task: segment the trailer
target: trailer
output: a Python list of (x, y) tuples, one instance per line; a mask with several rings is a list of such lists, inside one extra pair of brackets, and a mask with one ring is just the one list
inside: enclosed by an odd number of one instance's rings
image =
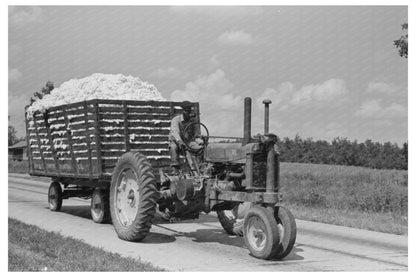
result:
[[(115, 100), (94, 99), (50, 108), (42, 112), (38, 111), (33, 114), (31, 118), (26, 117), (27, 148), (29, 164), (29, 174), (35, 176), (52, 177), (52, 183), (49, 192), (49, 203), (51, 210), (60, 210), (63, 200), (72, 197), (92, 197), (95, 190), (103, 192), (109, 189), (113, 170), (119, 158), (125, 153), (131, 151), (140, 151), (149, 161), (154, 171), (156, 179), (159, 180), (159, 169), (169, 170), (170, 159), (169, 152), (169, 134), (170, 120), (176, 115), (181, 113), (183, 102)], [(194, 120), (199, 121), (199, 103), (192, 103), (197, 116)], [(92, 216), (96, 222), (95, 217), (92, 209)]]

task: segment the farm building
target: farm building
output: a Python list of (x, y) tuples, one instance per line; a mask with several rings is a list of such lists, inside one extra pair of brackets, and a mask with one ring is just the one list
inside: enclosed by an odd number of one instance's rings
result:
[(26, 140), (22, 141), (21, 141), (13, 145), (8, 147), (8, 153), (9, 159), (22, 161), (23, 160), (27, 160), (27, 144)]

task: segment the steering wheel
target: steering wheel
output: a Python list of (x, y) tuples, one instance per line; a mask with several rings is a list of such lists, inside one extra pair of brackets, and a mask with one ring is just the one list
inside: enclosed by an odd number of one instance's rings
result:
[[(207, 127), (203, 124), (199, 122), (192, 122), (187, 125), (186, 126), (183, 132), (186, 135), (181, 137), (184, 143), (186, 150), (195, 154), (201, 154), (208, 144), (209, 134)], [(196, 126), (199, 125), (200, 133), (201, 134), (196, 134), (193, 131), (191, 136), (187, 136), (190, 132), (191, 130), (195, 130)], [(192, 148), (192, 143), (197, 144), (203, 146), (198, 149)], [(200, 141), (200, 143), (197, 142), (198, 138)]]

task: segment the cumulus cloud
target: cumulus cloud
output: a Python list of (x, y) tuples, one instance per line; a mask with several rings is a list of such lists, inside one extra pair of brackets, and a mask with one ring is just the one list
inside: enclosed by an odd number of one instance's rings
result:
[(271, 99), (281, 111), (292, 107), (296, 107), (309, 104), (312, 104), (318, 108), (332, 103), (330, 101), (339, 100), (348, 93), (348, 90), (344, 80), (340, 79), (330, 79), (322, 83), (309, 85), (304, 86), (298, 89), (290, 82), (285, 82), (281, 84), (275, 89), (271, 88), (267, 88), (263, 93), (256, 103), (261, 104), (261, 99)]
[(213, 67), (216, 67), (220, 65), (219, 59), (218, 59), (217, 55), (213, 55), (209, 60), (209, 65)]
[(401, 91), (401, 87), (397, 85), (389, 83), (377, 82), (370, 82), (366, 90), (367, 93), (371, 93), (380, 94), (380, 93), (385, 94), (391, 94), (396, 93)]
[(22, 77), (22, 73), (16, 68), (12, 68), (14, 69), (9, 69), (8, 72), (8, 77), (9, 83), (12, 83), (17, 81)]
[(257, 16), (262, 14), (264, 8), (257, 6), (172, 6), (168, 8), (172, 14), (187, 15), (193, 15), (204, 16), (209, 19), (228, 18), (242, 17)]
[(189, 75), (188, 73), (180, 70), (173, 67), (162, 67), (164, 68), (160, 68), (150, 73), (150, 77), (162, 78), (169, 79), (184, 79), (188, 77)]
[(217, 40), (220, 44), (225, 45), (250, 45), (254, 43), (254, 40), (251, 34), (247, 33), (243, 31), (229, 31), (231, 32), (226, 32), (220, 35)]
[(341, 95), (344, 95), (348, 93), (348, 89), (346, 88), (345, 81), (341, 79), (330, 79), (320, 84), (314, 85), (308, 85), (303, 87), (299, 90), (295, 92), (292, 99), (292, 103), (297, 104), (304, 104), (308, 103), (312, 101), (325, 102), (331, 101)]
[[(343, 118), (339, 118), (340, 109), (344, 109), (341, 113), (347, 112), (348, 89), (344, 80), (340, 79), (331, 79), (318, 83), (305, 85), (297, 88), (292, 82), (284, 82), (274, 88), (266, 88), (255, 100), (257, 111), (264, 110), (262, 102), (265, 99), (269, 99), (273, 102), (270, 108), (270, 130), (274, 130), (279, 135), (285, 136), (299, 134), (303, 137), (326, 138), (338, 132), (342, 128), (338, 125), (325, 125), (331, 122), (343, 122)], [(257, 122), (262, 122), (262, 114), (256, 117)]]
[(41, 8), (39, 7), (33, 6), (29, 6), (15, 7), (11, 6), (10, 8), (9, 6), (9, 23), (12, 25), (20, 27), (29, 24), (40, 22), (43, 20), (42, 16), (43, 12)]
[[(262, 94), (257, 94), (247, 91), (243, 93), (227, 77), (223, 70), (219, 69), (208, 75), (199, 77), (185, 85), (184, 89), (176, 90), (171, 93), (171, 101), (194, 101), (200, 103), (201, 121), (206, 124), (212, 135), (233, 136), (242, 136), (243, 116), (243, 101), (246, 96), (251, 96), (253, 101), (252, 118), (252, 134), (263, 132), (264, 110), (263, 99), (269, 99), (273, 102), (270, 108), (270, 130), (280, 135), (294, 134), (304, 129), (305, 135), (313, 134), (319, 137), (323, 135), (334, 135), (342, 129), (342, 125), (331, 125), (319, 131), (317, 125), (328, 124), (329, 119), (334, 120), (333, 112), (338, 113), (339, 111), (333, 108), (335, 103), (340, 103), (348, 92), (345, 82), (339, 79), (331, 79), (318, 84), (308, 85), (298, 88), (291, 82), (285, 82), (274, 88), (266, 88)], [(308, 127), (302, 128), (301, 124), (309, 121)], [(301, 107), (302, 112), (298, 112)]]
[[(323, 138), (329, 141), (337, 137), (341, 137), (344, 135), (345, 129), (343, 125), (337, 122), (329, 122), (325, 127), (322, 135), (324, 135)], [(318, 130), (318, 134), (320, 131), (322, 130)], [(317, 133), (316, 137), (319, 137)]]
[(194, 81), (188, 82), (183, 90), (176, 90), (171, 93), (171, 101), (184, 101), (184, 100), (200, 102), (201, 120), (202, 122), (206, 123), (212, 134), (217, 135), (239, 135), (242, 122), (242, 97), (233, 93), (234, 84), (226, 78), (224, 71), (219, 69), (213, 73), (206, 76), (200, 76)]
[(385, 105), (382, 104), (380, 100), (370, 100), (363, 102), (358, 110), (354, 115), (365, 118), (382, 119), (403, 118), (407, 118), (407, 107), (397, 103), (393, 103)]

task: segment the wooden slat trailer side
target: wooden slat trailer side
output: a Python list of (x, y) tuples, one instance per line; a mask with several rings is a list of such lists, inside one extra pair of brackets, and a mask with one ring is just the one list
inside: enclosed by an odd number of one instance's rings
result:
[[(29, 165), (30, 175), (50, 177), (64, 184), (74, 184), (92, 187), (107, 186), (111, 180), (111, 175), (118, 160), (124, 153), (131, 151), (138, 151), (149, 160), (156, 176), (159, 168), (168, 167), (170, 162), (169, 149), (169, 137), (170, 121), (173, 116), (181, 113), (183, 102), (150, 101), (112, 100), (95, 99), (71, 104), (52, 107), (45, 112), (35, 112), (32, 119), (26, 119)], [(192, 103), (197, 115), (196, 119), (199, 123), (199, 103)]]

